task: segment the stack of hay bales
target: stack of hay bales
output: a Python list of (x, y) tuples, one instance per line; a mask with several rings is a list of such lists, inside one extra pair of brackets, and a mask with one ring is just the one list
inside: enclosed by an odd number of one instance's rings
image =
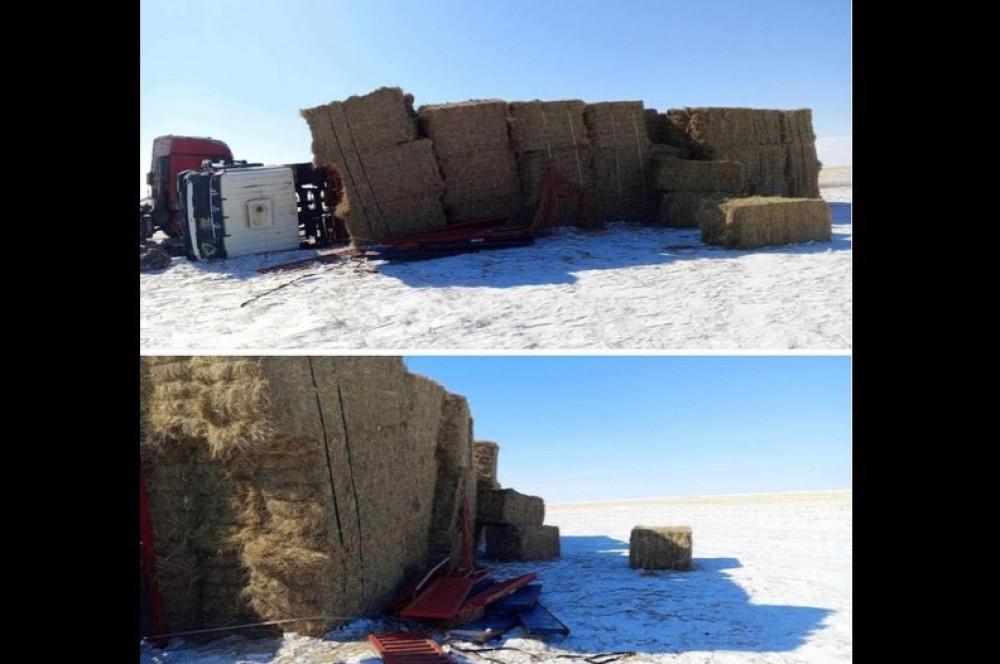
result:
[(811, 113), (809, 109), (787, 111), (759, 109), (707, 107), (698, 108), (671, 109), (665, 114), (673, 132), (684, 136), (695, 149), (697, 157), (739, 162), (744, 166), (748, 195), (781, 196), (815, 198), (819, 196), (818, 177), (820, 165), (816, 153)]
[(442, 200), (444, 189), (431, 141), (418, 138), (416, 116), (412, 108), (412, 98), (399, 88), (382, 88), (363, 96), (353, 96), (342, 102), (336, 102), (300, 111), (311, 130), (315, 165), (332, 166), (340, 173), (346, 192), (346, 201), (338, 207), (337, 214), (344, 218), (352, 238), (360, 243), (390, 236), (423, 231), (444, 227), (446, 222)]
[(502, 560), (531, 560), (556, 558), (560, 555), (558, 527), (543, 525), (545, 510), (543, 498), (521, 494), (512, 489), (481, 490), (477, 497), (477, 520), (485, 534), (487, 558)]
[(423, 106), (418, 111), (421, 133), (432, 140), (445, 188), (443, 202), (447, 218), (450, 223), (480, 218), (510, 217), (519, 212), (520, 187), (516, 163), (509, 139), (507, 121), (507, 102), (500, 100), (485, 100), (451, 104)]
[(719, 200), (726, 195), (739, 195), (744, 189), (744, 168), (739, 162), (680, 159), (671, 157), (658, 160), (656, 175), (656, 189), (661, 192), (660, 211), (660, 223), (671, 226), (689, 227), (698, 225), (697, 212), (703, 202)]
[(829, 241), (831, 237), (831, 213), (829, 205), (821, 199), (770, 197), (748, 197), (706, 202), (698, 208), (697, 217), (704, 242), (732, 248), (749, 248), (812, 241)]
[[(403, 579), (427, 566), (430, 547), (455, 549), (460, 536), (454, 520), (457, 498), (474, 494), (470, 422), (464, 399), (452, 396), (431, 380), (408, 373), (399, 358), (291, 357), (146, 357), (141, 370), (141, 453), (147, 480), (157, 560), (156, 579), (163, 595), (168, 631), (323, 616), (354, 616), (375, 613)], [(336, 619), (286, 623), (286, 630), (321, 635)], [(438, 490), (442, 478), (463, 478), (446, 486)]]
[[(581, 100), (512, 102), (509, 106), (509, 122), (510, 134), (520, 176), (523, 204), (521, 218), (527, 221), (540, 199), (549, 165), (553, 165), (564, 179), (589, 191), (593, 181), (591, 151), (584, 119), (584, 104)], [(593, 225), (593, 214), (585, 211), (582, 220), (576, 200), (558, 199), (553, 225)]]
[(593, 185), (590, 203), (596, 216), (603, 221), (609, 220), (646, 221), (651, 217), (651, 204), (653, 190), (650, 144), (646, 129), (644, 109), (641, 101), (587, 103), (584, 110), (584, 119), (593, 159)]

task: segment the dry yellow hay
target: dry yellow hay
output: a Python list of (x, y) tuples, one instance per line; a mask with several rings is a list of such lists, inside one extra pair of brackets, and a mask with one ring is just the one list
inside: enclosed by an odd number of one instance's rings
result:
[(662, 195), (659, 220), (663, 225), (677, 227), (695, 227), (699, 226), (698, 212), (701, 205), (705, 203), (718, 202), (725, 199), (726, 195), (700, 192), (670, 192)]
[[(408, 373), (399, 358), (293, 357), (146, 357), (141, 366), (141, 451), (148, 484), (158, 563), (157, 578), (162, 591), (170, 631), (317, 616), (357, 616), (376, 612), (402, 579), (426, 566), (430, 542), (441, 548), (457, 543), (456, 510), (463, 497), (475, 503), (471, 421), (464, 399), (449, 394), (433, 381)], [(327, 629), (329, 620), (286, 624), (283, 628), (317, 635)], [(446, 490), (450, 479), (458, 478), (459, 490)]]
[(502, 561), (513, 560), (543, 560), (557, 558), (560, 554), (559, 528), (555, 526), (537, 525), (485, 525), (486, 557)]
[(488, 490), (484, 489), (477, 494), (477, 519), (479, 523), (485, 524), (543, 525), (545, 509), (543, 499), (537, 496), (524, 495), (512, 489)]
[(828, 204), (821, 199), (797, 199), (774, 197), (750, 197), (725, 199), (700, 206), (697, 214), (703, 242), (733, 248), (748, 248), (814, 241), (829, 241), (831, 237), (831, 212)]
[(673, 527), (656, 527), (636, 526), (631, 530), (629, 552), (629, 563), (631, 568), (687, 570), (692, 567), (692, 532), (690, 527), (683, 526)]
[(664, 159), (656, 174), (656, 188), (663, 191), (740, 193), (744, 187), (744, 176), (743, 167), (739, 162), (672, 159)]

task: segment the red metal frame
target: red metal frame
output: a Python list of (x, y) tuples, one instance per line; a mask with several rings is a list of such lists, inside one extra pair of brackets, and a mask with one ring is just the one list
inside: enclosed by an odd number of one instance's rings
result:
[(482, 617), (488, 605), (512, 594), (537, 578), (537, 573), (530, 573), (507, 580), (489, 588), (474, 596), (470, 597), (456, 614), (454, 620), (455, 624), (466, 624)]
[(542, 193), (536, 206), (536, 210), (529, 228), (532, 234), (543, 228), (554, 226), (557, 200), (561, 198), (575, 198), (577, 206), (576, 214), (578, 225), (585, 227), (591, 226), (587, 219), (587, 201), (586, 190), (579, 185), (567, 179), (560, 172), (550, 160), (543, 183)]
[(453, 619), (465, 603), (470, 591), (477, 580), (469, 576), (456, 574), (451, 574), (436, 580), (411, 604), (401, 611), (400, 615), (404, 618), (414, 619), (449, 620)]
[(438, 576), (446, 572), (451, 561), (450, 557), (445, 557), (422, 577), (408, 586), (401, 592), (387, 603), (384, 611), (391, 612), (396, 611), (403, 608), (413, 602), (422, 589), (432, 580)]
[[(166, 630), (162, 599), (155, 576), (156, 560), (154, 544), (153, 527), (144, 473), (140, 460), (139, 470), (140, 488), (140, 543), (142, 570), (147, 587), (150, 606), (153, 634), (165, 634)], [(167, 640), (163, 637), (154, 638), (154, 644), (161, 648), (166, 646)]]
[(386, 664), (451, 664), (454, 660), (437, 643), (425, 635), (401, 633), (392, 634), (370, 634), (367, 639)]

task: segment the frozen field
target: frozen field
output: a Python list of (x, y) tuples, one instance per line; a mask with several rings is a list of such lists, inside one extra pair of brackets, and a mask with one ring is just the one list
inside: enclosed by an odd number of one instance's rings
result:
[[(852, 658), (852, 517), (850, 492), (810, 493), (663, 499), (548, 506), (546, 522), (561, 527), (563, 557), (557, 561), (493, 565), (498, 579), (536, 570), (543, 585), (542, 602), (572, 629), (570, 636), (545, 642), (528, 638), (518, 630), (483, 647), (461, 642), (451, 644), (463, 649), (500, 646), (513, 649), (482, 653), (498, 662), (525, 664), (562, 655), (633, 651), (625, 662), (741, 663), (850, 662)], [(244, 663), (311, 664), (334, 662), (373, 664), (380, 661), (362, 638), (378, 624), (362, 620), (318, 639), (287, 635), (281, 639), (251, 641), (235, 636), (189, 649), (176, 639), (166, 652), (143, 648), (143, 664), (240, 664)], [(694, 571), (644, 573), (628, 568), (627, 547), (632, 525), (690, 525), (693, 529), (695, 567)], [(482, 656), (453, 650), (456, 661), (486, 663)]]
[(396, 264), (379, 262), (318, 265), (302, 271), (260, 275), (257, 268), (305, 257), (314, 252), (298, 251), (197, 264), (178, 257), (167, 270), (140, 274), (140, 345), (144, 352), (181, 351), (379, 349), (845, 349), (851, 346), (852, 323), (850, 169), (826, 169), (821, 176), (823, 194), (833, 207), (834, 230), (832, 243), (812, 243), (750, 251), (731, 251), (702, 245), (697, 229), (654, 228), (612, 224), (598, 233), (563, 229), (529, 247)]

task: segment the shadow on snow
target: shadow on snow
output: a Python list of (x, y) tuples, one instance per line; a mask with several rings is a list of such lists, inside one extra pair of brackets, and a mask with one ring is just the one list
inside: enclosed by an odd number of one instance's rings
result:
[[(550, 642), (556, 647), (583, 652), (604, 652), (630, 650), (649, 654), (700, 651), (785, 652), (799, 648), (832, 611), (818, 607), (756, 604), (727, 572), (742, 567), (737, 558), (695, 558), (692, 571), (645, 571), (628, 567), (628, 543), (603, 536), (581, 537), (563, 536), (561, 560), (496, 565), (495, 576), (505, 577), (526, 571), (537, 571), (543, 588), (541, 601), (572, 630), (568, 637)], [(507, 638), (524, 637), (519, 631), (512, 631)]]
[[(590, 231), (564, 229), (553, 235), (540, 237), (532, 246), (479, 252), (419, 261), (389, 262), (378, 266), (379, 273), (398, 280), (409, 287), (464, 287), (503, 288), (537, 285), (568, 285), (577, 282), (579, 272), (667, 264), (675, 261), (698, 259), (734, 259), (750, 254), (814, 254), (850, 250), (851, 239), (840, 226), (851, 223), (851, 203), (830, 203), (835, 232), (830, 242), (814, 242), (746, 250), (730, 250), (701, 243), (698, 229), (659, 227), (612, 223), (604, 230)], [(223, 260), (194, 262), (189, 264), (199, 271), (242, 279), (259, 277), (258, 268), (315, 256), (315, 250), (295, 250)], [(618, 235), (613, 243), (603, 240), (610, 235)]]

